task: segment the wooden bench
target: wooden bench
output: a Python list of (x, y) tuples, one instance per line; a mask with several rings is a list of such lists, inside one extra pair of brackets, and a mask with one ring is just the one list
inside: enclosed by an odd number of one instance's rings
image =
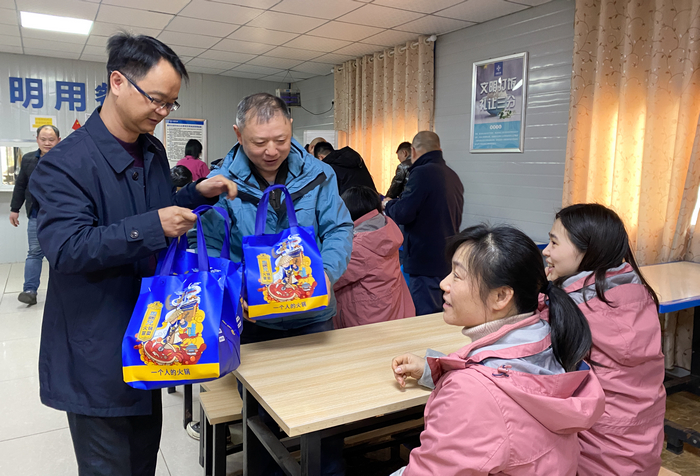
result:
[(680, 476), (679, 474), (662, 467), (660, 470), (659, 475), (660, 476)]
[(201, 384), (200, 399), (200, 463), (204, 468), (204, 475), (226, 475), (226, 454), (242, 451), (242, 444), (236, 445), (228, 451), (226, 447), (226, 429), (229, 424), (241, 421), (242, 417), (242, 402), (237, 389), (237, 382), (234, 375), (230, 374), (219, 379)]

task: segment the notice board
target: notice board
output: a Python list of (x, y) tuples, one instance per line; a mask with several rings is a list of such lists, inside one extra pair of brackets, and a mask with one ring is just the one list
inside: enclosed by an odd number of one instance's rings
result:
[(163, 122), (163, 141), (171, 169), (181, 159), (185, 156), (185, 147), (189, 139), (197, 139), (202, 145), (202, 159), (208, 166), (207, 149), (207, 120), (199, 119), (184, 118), (182, 119), (165, 119)]

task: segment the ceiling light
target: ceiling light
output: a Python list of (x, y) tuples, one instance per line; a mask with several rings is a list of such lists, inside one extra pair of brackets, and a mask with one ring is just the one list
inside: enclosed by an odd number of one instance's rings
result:
[(21, 11), (21, 22), (23, 27), (28, 28), (79, 34), (88, 35), (92, 26), (93, 22), (89, 20), (73, 18), (27, 12)]

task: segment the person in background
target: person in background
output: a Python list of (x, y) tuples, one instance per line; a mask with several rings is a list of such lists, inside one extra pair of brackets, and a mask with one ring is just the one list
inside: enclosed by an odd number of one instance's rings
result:
[(309, 150), (310, 144), (306, 144), (304, 147), (305, 150), (309, 153), (311, 153), (310, 148)]
[(201, 159), (202, 145), (197, 139), (189, 139), (185, 148), (185, 157), (179, 160), (176, 165), (188, 167), (192, 175), (192, 181), (196, 182), (199, 180), (207, 177), (210, 171), (208, 166)]
[(406, 187), (398, 199), (384, 199), (385, 213), (398, 224), (404, 226), (405, 242), (403, 264), (404, 270), (409, 276), (409, 286), (416, 310), (417, 315), (440, 312), (442, 308), (442, 293), (439, 286), (441, 279), (449, 273), (450, 265), (443, 253), (448, 238), (456, 234), (461, 223), (464, 200), (464, 188), (457, 174), (448, 166), (443, 158), (439, 138), (434, 132), (421, 131), (412, 140), (412, 162)]
[[(404, 354), (393, 359), (391, 364), (397, 381), (403, 389), (408, 377), (418, 379), (418, 383), (433, 389), (424, 411), (425, 428), (420, 437), (420, 445), (411, 452), (408, 464), (391, 476), (521, 475), (542, 476), (576, 476), (578, 467), (579, 447), (577, 432), (590, 428), (604, 412), (605, 396), (596, 375), (585, 361), (591, 350), (591, 332), (581, 311), (566, 293), (547, 281), (541, 253), (533, 241), (519, 230), (506, 226), (492, 227), (478, 225), (464, 230), (451, 241), (447, 250), (451, 258), (452, 272), (440, 283), (445, 299), (443, 319), (447, 324), (458, 326), (471, 343), (448, 356), (429, 349), (425, 359), (413, 354)], [(544, 294), (545, 307), (538, 310), (540, 293)], [(619, 474), (604, 472), (597, 475)]]
[(411, 142), (402, 142), (398, 147), (396, 152), (399, 163), (396, 169), (395, 175), (386, 194), (386, 197), (392, 199), (400, 196), (404, 189), (408, 179), (408, 170), (411, 165)]
[(188, 184), (193, 182), (192, 174), (188, 168), (182, 165), (175, 165), (170, 171), (170, 176), (173, 184), (178, 190)]
[(665, 372), (660, 323), (658, 317), (658, 298), (641, 273), (630, 247), (625, 225), (615, 212), (599, 204), (575, 204), (559, 211), (549, 235), (551, 240), (543, 252), (547, 265), (548, 279), (569, 294), (587, 318), (592, 334), (591, 361), (599, 365), (596, 372), (606, 395), (605, 412), (592, 428), (579, 434), (581, 453), (578, 474), (582, 476), (613, 474), (620, 476), (657, 476), (661, 466), (661, 454), (664, 438), (664, 418), (666, 407), (666, 395), (664, 385)]
[(333, 146), (327, 142), (320, 142), (315, 145), (313, 152), (314, 156), (332, 167), (336, 174), (339, 192), (341, 195), (351, 187), (362, 186), (368, 187), (376, 192), (376, 188), (371, 175), (362, 157), (354, 150), (347, 146), (339, 150), (334, 150)]
[(381, 198), (376, 191), (368, 187), (361, 186), (348, 188), (341, 196), (347, 207), (354, 222), (353, 243), (351, 258), (346, 271), (336, 283), (334, 287), (338, 304), (334, 322), (336, 329), (415, 316), (415, 309), (408, 287), (400, 269), (398, 251), (403, 241), (403, 235), (392, 219), (381, 214)]
[(45, 125), (37, 128), (37, 143), (40, 149), (23, 155), (20, 171), (15, 183), (10, 205), (10, 223), (17, 228), (19, 224), (19, 211), (24, 203), (28, 221), (27, 225), (28, 253), (25, 261), (23, 290), (18, 296), (18, 300), (30, 306), (37, 304), (37, 293), (40, 282), (44, 254), (37, 238), (37, 218), (40, 204), (33, 198), (28, 186), (30, 178), (40, 159), (56, 145), (60, 142), (60, 132), (55, 126)]
[(38, 163), (28, 187), (40, 206), (37, 220), (39, 241), (50, 263), (50, 277), (43, 319), (39, 359), (40, 398), (43, 404), (66, 413), (80, 475), (155, 475), (162, 425), (161, 391), (143, 391), (125, 384), (122, 371), (122, 340), (139, 295), (141, 277), (154, 275), (158, 253), (168, 246), (169, 239), (180, 236), (193, 226), (196, 217), (189, 208), (215, 203), (222, 192), (235, 198), (236, 185), (221, 176), (186, 185), (177, 194), (170, 178), (169, 164), (162, 144), (152, 133), (158, 123), (179, 106), (177, 102), (182, 78), (188, 75), (182, 62), (168, 46), (151, 37), (118, 33), (107, 40), (108, 91), (103, 105), (95, 110), (83, 126), (72, 133)]
[(321, 137), (317, 137), (312, 140), (308, 146), (307, 150), (309, 154), (313, 156), (314, 154), (314, 149), (316, 144), (320, 142), (328, 142), (323, 138)]

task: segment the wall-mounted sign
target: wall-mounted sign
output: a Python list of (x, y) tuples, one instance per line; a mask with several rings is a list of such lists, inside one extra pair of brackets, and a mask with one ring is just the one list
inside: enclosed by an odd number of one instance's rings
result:
[(208, 164), (207, 155), (207, 121), (202, 119), (165, 119), (163, 122), (164, 126), (163, 137), (163, 143), (165, 147), (167, 156), (171, 167), (175, 166), (178, 161), (184, 157), (185, 147), (189, 139), (197, 139), (202, 145), (202, 160)]
[(487, 152), (524, 152), (524, 136), (528, 59), (526, 52), (473, 63), (471, 125), (470, 138), (470, 151), (474, 153)]
[(57, 127), (57, 116), (46, 116), (30, 115), (30, 128), (31, 132), (35, 135), (38, 128), (47, 125), (51, 125)]

